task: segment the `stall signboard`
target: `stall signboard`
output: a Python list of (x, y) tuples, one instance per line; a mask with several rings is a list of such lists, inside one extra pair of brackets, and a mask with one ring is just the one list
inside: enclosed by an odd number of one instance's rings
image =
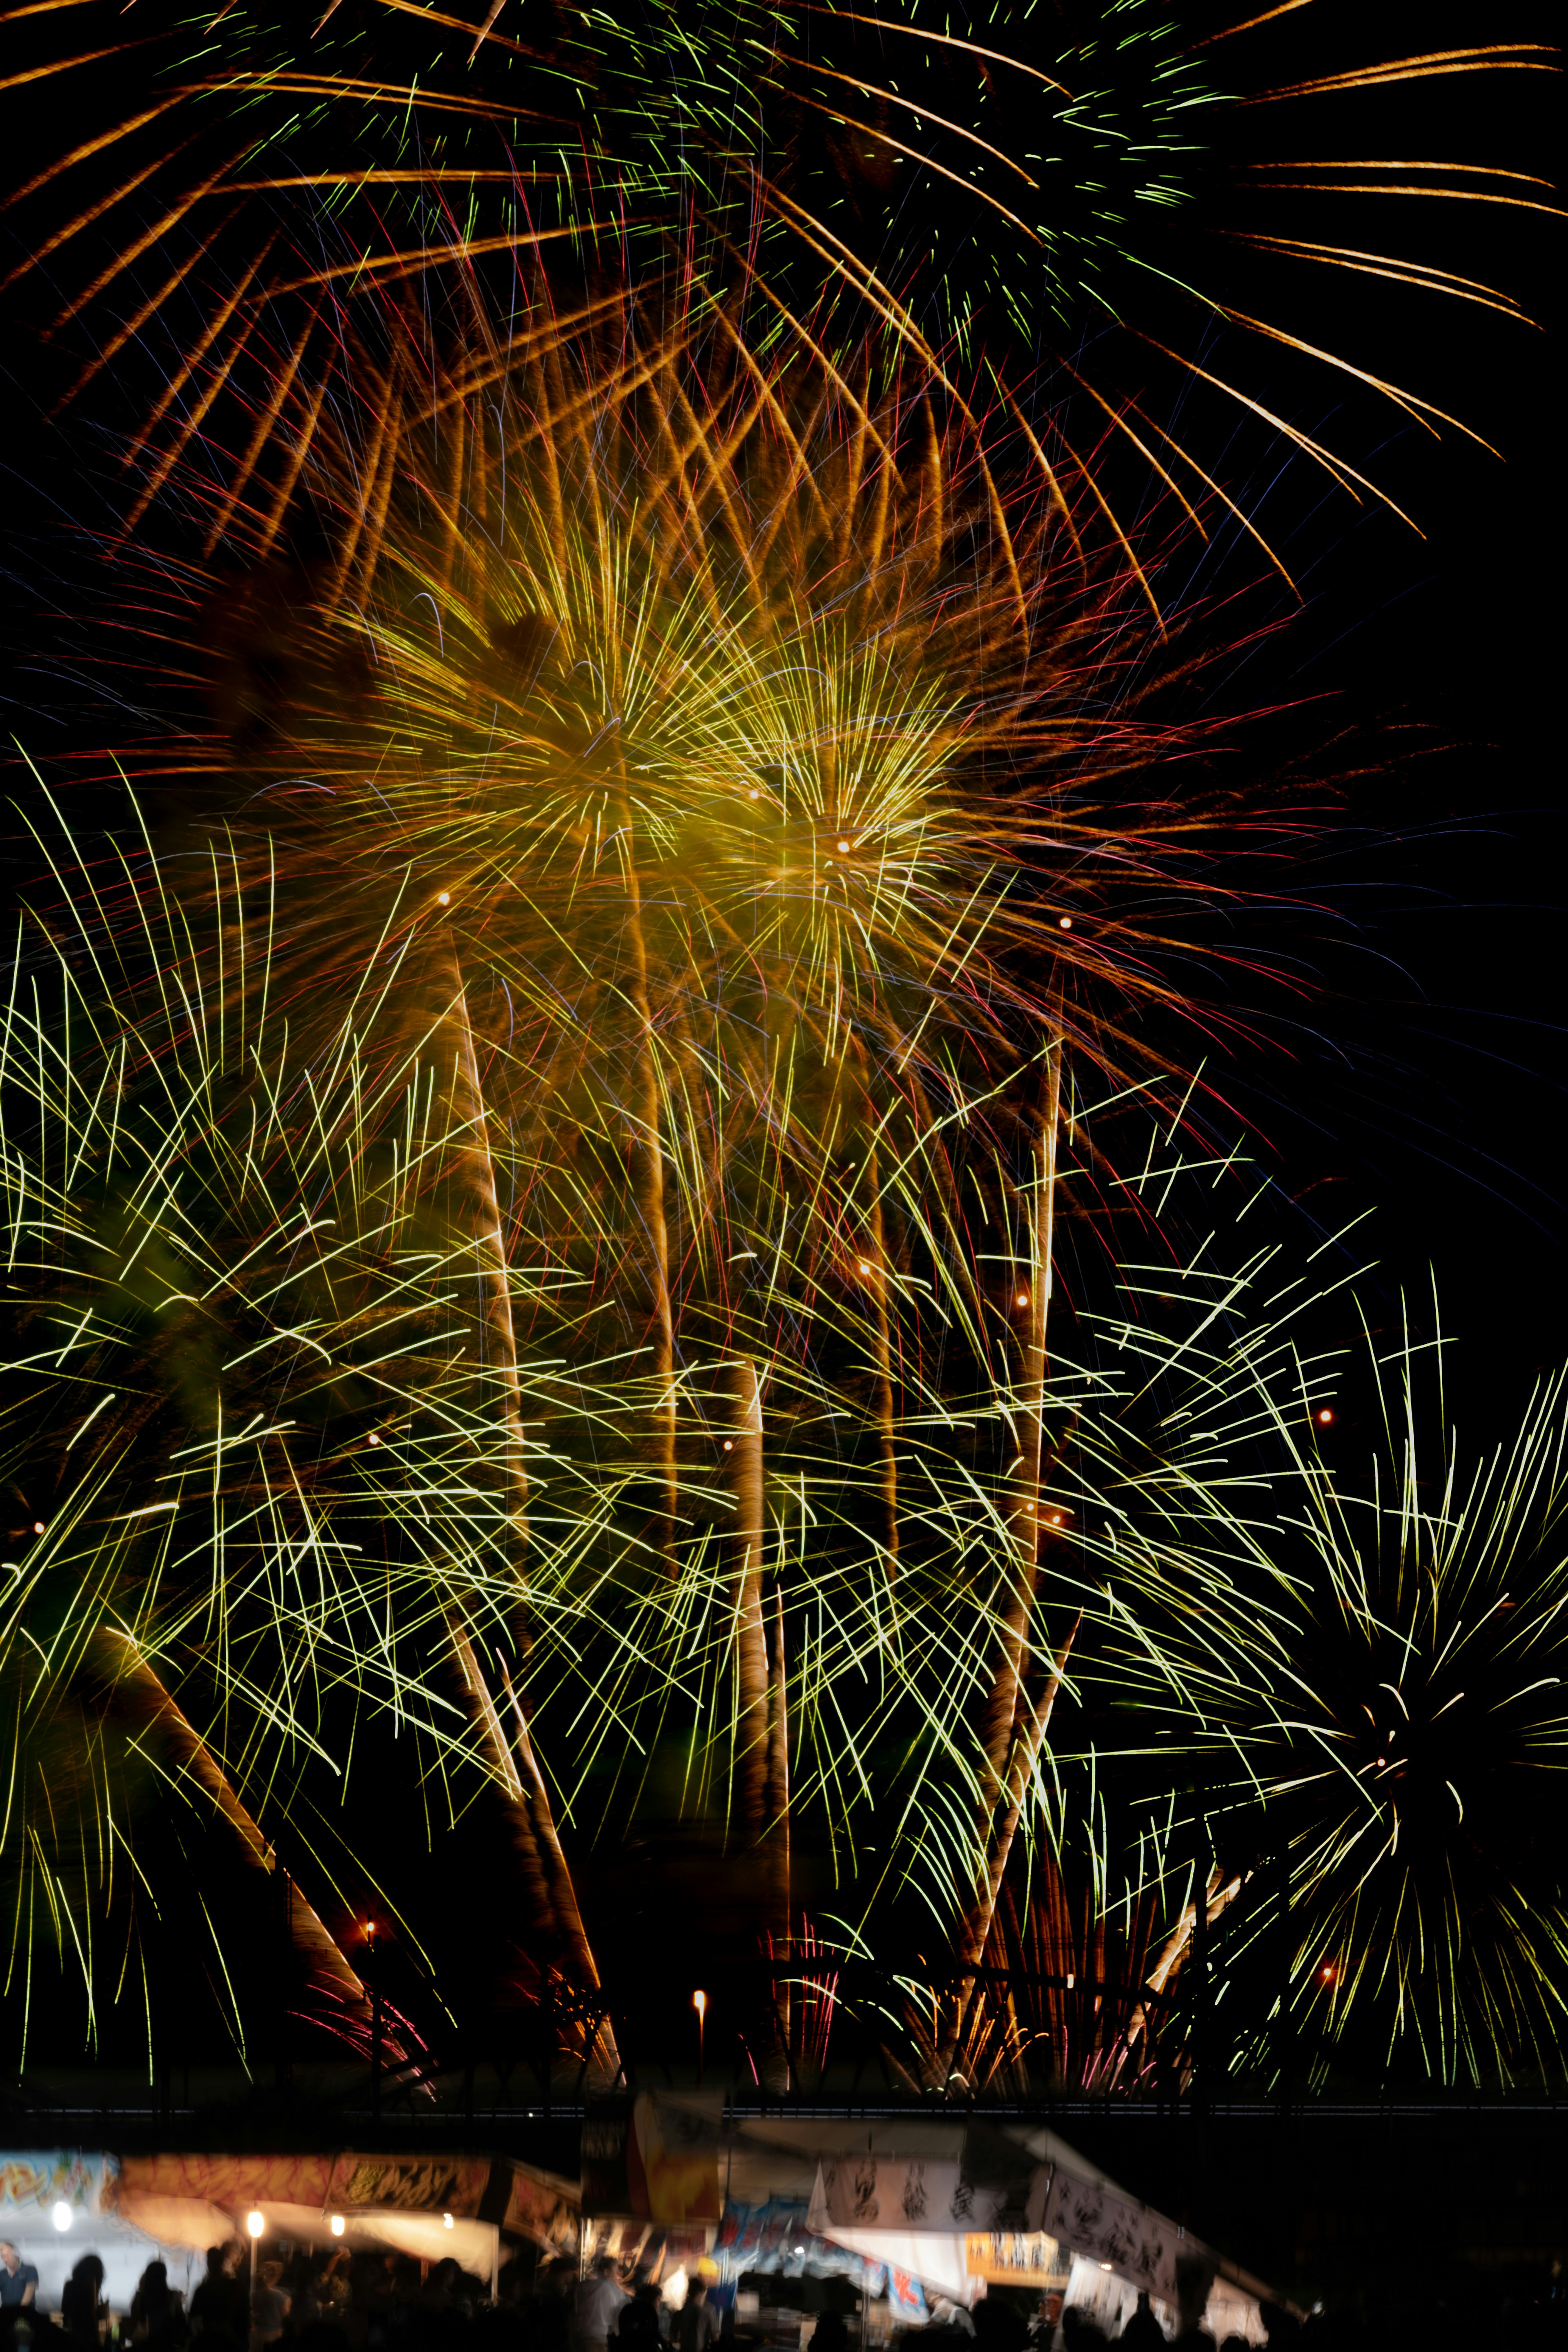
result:
[(1070, 2269), (1070, 2255), (1057, 2241), (1042, 2232), (971, 2231), (965, 2238), (965, 2267), (968, 2277), (984, 2279), (988, 2284), (1015, 2285), (1043, 2291), (1064, 2287)]
[(0, 2215), (19, 2229), (50, 2220), (56, 2206), (65, 2204), (74, 2215), (113, 2211), (117, 2201), (119, 2162), (112, 2155), (63, 2150), (0, 2154)]
[(350, 2210), (450, 2211), (465, 2218), (477, 2215), (492, 2177), (490, 2158), (419, 2158), (342, 2153), (336, 2154), (155, 2154), (125, 2158), (121, 2184), (127, 2196), (197, 2198), (226, 2210), (272, 2203)]

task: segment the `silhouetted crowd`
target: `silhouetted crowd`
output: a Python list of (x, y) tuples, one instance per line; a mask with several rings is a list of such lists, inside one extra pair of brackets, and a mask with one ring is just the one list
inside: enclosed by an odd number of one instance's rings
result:
[[(90, 2252), (78, 2262), (61, 2294), (58, 2315), (14, 2303), (0, 2311), (0, 2352), (105, 2352), (109, 2346), (161, 2352), (758, 2352), (768, 2337), (767, 2322), (737, 2325), (733, 2309), (717, 2310), (698, 2280), (677, 2309), (645, 2275), (624, 2280), (606, 2257), (581, 2278), (575, 2260), (521, 2257), (503, 2264), (493, 2305), (488, 2285), (449, 2258), (429, 2264), (389, 2250), (296, 2249), (264, 2257), (251, 2274), (249, 2249), (238, 2241), (213, 2247), (187, 2306), (159, 2260), (146, 2265), (128, 2312), (111, 2313), (103, 2297), (103, 2263)], [(1268, 2352), (1568, 2352), (1568, 2301), (1550, 2300), (1467, 2314), (1435, 2302), (1422, 2313), (1404, 2306), (1373, 2320), (1314, 2315), (1302, 2324), (1288, 2314), (1267, 2311)], [(1252, 2352), (1239, 2334), (1220, 2342), (1201, 2327), (1167, 2337), (1144, 2296), (1113, 2337), (1088, 2315), (1047, 2297), (1032, 2319), (1000, 2294), (966, 2312), (938, 2304), (928, 2326), (914, 2332), (921, 2352), (1106, 2352), (1110, 2344), (1152, 2352)], [(808, 2352), (857, 2352), (859, 2326), (831, 2308), (815, 2315)]]

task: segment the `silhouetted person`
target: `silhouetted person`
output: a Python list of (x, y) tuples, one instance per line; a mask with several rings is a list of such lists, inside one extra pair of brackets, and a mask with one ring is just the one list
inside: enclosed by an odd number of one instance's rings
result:
[(1124, 2325), (1118, 2340), (1121, 2344), (1135, 2348), (1135, 2352), (1164, 2352), (1165, 2336), (1151, 2308), (1151, 2298), (1148, 2291), (1139, 2291), (1136, 2307)]
[(104, 2270), (100, 2257), (89, 2253), (78, 2260), (62, 2291), (60, 2305), (60, 2326), (76, 2344), (88, 2346), (97, 2352), (99, 2342), (99, 2322), (102, 2309), (101, 2295)]
[(620, 2309), (615, 2341), (619, 2352), (660, 2352), (661, 2337), (657, 2296), (647, 2292), (641, 2292), (626, 2302)]
[[(689, 2289), (684, 2305), (673, 2320), (669, 2336), (675, 2352), (707, 2352), (719, 2335), (719, 2318), (709, 2303), (706, 2285), (694, 2283)], [(822, 2346), (824, 2352), (847, 2352), (847, 2343), (838, 2314), (826, 2313), (819, 2317), (812, 2343)], [(830, 2321), (837, 2322), (839, 2332), (839, 2343), (825, 2332)]]
[(191, 2296), (190, 2318), (194, 2331), (219, 2352), (229, 2347), (241, 2352), (249, 2333), (248, 2295), (238, 2271), (244, 2250), (235, 2240), (207, 2249), (205, 2274)]
[(177, 2347), (185, 2341), (187, 2331), (180, 2296), (168, 2286), (166, 2265), (159, 2259), (148, 2263), (141, 2276), (130, 2313), (130, 2331), (135, 2342), (157, 2347)]
[(987, 2296), (977, 2304), (972, 2315), (974, 2332), (982, 2352), (1025, 2352), (1028, 2332), (1024, 2317), (1010, 2302)]

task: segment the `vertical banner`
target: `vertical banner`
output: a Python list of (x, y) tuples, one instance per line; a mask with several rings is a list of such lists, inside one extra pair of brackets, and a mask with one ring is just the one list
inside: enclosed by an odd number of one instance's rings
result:
[(643, 2201), (631, 2209), (656, 2222), (680, 2224), (718, 2222), (721, 2217), (717, 2106), (699, 2105), (644, 2095), (635, 2102), (626, 2154), (627, 2184), (635, 2200), (640, 2186)]

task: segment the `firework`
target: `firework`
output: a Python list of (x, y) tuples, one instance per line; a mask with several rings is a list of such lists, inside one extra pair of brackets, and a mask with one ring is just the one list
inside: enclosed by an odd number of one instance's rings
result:
[[(11, 1493), (20, 1501), (3, 1640), (13, 1748), (5, 1832), (13, 1974), (26, 1983), (36, 1937), (76, 1952), (90, 2004), (97, 1986), (92, 1923), (121, 1901), (122, 1932), (156, 1936), (158, 1895), (142, 1855), (168, 1813), (226, 1834), (237, 1858), (270, 1870), (279, 1840), (342, 1923), (363, 1880), (335, 1849), (321, 1779), (340, 1776), (361, 1708), (397, 1720), (437, 1781), (478, 1769), (508, 1793), (535, 1878), (556, 1876), (531, 1924), (580, 1972), (582, 1937), (524, 1727), (501, 1735), (473, 1644), (515, 1650), (521, 1593), (515, 1530), (517, 1359), (495, 1349), (494, 1278), (470, 1208), (472, 1145), (461, 1073), (388, 1035), (384, 989), (362, 988), (308, 1062), (271, 996), (266, 939), (276, 911), (219, 875), (204, 933), (168, 902), (144, 845), (127, 864), (134, 918), (107, 928), (90, 882), (79, 879), (38, 953), (22, 954), (3, 1048), (7, 1244), (5, 1441)], [(336, 1933), (299, 1895), (289, 1924), (310, 1965), (311, 2009), (363, 2042), (364, 1989)], [(576, 1515), (561, 1496), (546, 1539), (572, 1541)]]
[[(1007, 1769), (1039, 1534), (1041, 1416), (1061, 1071), (1068, 1057), (1121, 1077), (1150, 1064), (1149, 1016), (1193, 1009), (1162, 975), (1176, 935), (1147, 923), (1152, 898), (1214, 904), (1214, 863), (1237, 814), (1178, 793), (1195, 739), (1137, 716), (1142, 647), (1123, 574), (1090, 583), (1058, 505), (1005, 508), (968, 425), (920, 389), (860, 390), (824, 420), (784, 373), (697, 367), (630, 310), (572, 372), (558, 350), (461, 370), (449, 394), (393, 384), (372, 446), (317, 450), (300, 482), (342, 551), (324, 585), (300, 581), (282, 641), (243, 603), (221, 622), (226, 641), (269, 647), (266, 724), (174, 755), (188, 767), (239, 755), (249, 814), (287, 867), (291, 925), (274, 948), (290, 996), (386, 952), (456, 1021), (513, 1204), (512, 1254), (555, 1270), (554, 1309), (535, 1314), (534, 1343), (605, 1360), (619, 1343), (644, 1349), (650, 1547), (677, 1579), (679, 1474), (723, 1469), (735, 1493), (741, 1808), (755, 1834), (766, 1811), (768, 1661), (759, 1584), (758, 1408), (811, 1417), (817, 1383), (853, 1381), (877, 1431), (881, 1561), (892, 1580), (907, 1545), (894, 1426), (923, 1397), (1001, 1396), (1010, 1430), (1005, 1636), (982, 1730), (994, 1798)], [(224, 694), (231, 711), (255, 704), (241, 655)], [(419, 438), (395, 417), (404, 398), (435, 409)]]
[[(367, 389), (343, 363), (353, 339), (374, 342), (388, 294), (413, 293), (408, 319), (484, 309), (520, 325), (516, 266), (569, 255), (584, 271), (566, 323), (593, 315), (605, 278), (679, 280), (696, 299), (734, 306), (752, 347), (839, 352), (868, 327), (958, 387), (1056, 350), (1063, 386), (1037, 454), (1095, 509), (1110, 443), (1161, 478), (1194, 516), (1229, 503), (1193, 436), (1170, 434), (1143, 378), (1174, 368), (1184, 396), (1214, 391), (1320, 462), (1354, 497), (1370, 491), (1364, 476), (1282, 416), (1279, 402), (1205, 348), (1212, 331), (1327, 368), (1435, 426), (1451, 422), (1431, 403), (1293, 328), (1276, 285), (1331, 266), (1521, 317), (1509, 295), (1342, 229), (1343, 203), (1422, 195), (1550, 211), (1540, 179), (1454, 160), (1388, 163), (1324, 156), (1311, 117), (1343, 93), (1547, 66), (1539, 50), (1499, 42), (1363, 64), (1303, 56), (1304, 70), (1247, 73), (1248, 49), (1279, 40), (1279, 11), (1225, 30), (1186, 30), (1150, 5), (1084, 10), (1007, 28), (924, 8), (896, 18), (845, 8), (599, 11), (557, 26), (543, 49), (493, 8), (469, 18), (385, 0), (351, 30), (335, 10), (299, 9), (272, 21), (220, 8), (193, 61), (181, 30), (133, 37), (141, 93), (128, 114), (114, 66), (127, 37), (119, 16), (87, 0), (48, 16), (38, 54), (16, 50), (10, 83), (31, 97), (53, 76), (85, 94), (76, 143), (44, 154), (19, 190), (24, 252), (12, 276), (66, 273), (48, 331), (68, 341), (92, 324), (84, 383), (156, 348), (161, 376), (131, 447), (134, 519), (198, 451), (233, 489), (287, 499), (297, 448), (340, 400)], [(1215, 230), (1260, 275), (1257, 295), (1212, 292)], [(553, 335), (563, 318), (530, 312), (530, 331)], [(1085, 330), (1116, 347), (1084, 353)]]
[(1469, 1458), (1446, 1414), (1437, 1342), (1382, 1344), (1369, 1329), (1335, 1386), (1368, 1391), (1372, 1456), (1341, 1427), (1331, 1387), (1248, 1372), (1234, 1394), (1266, 1406), (1254, 1460), (1268, 1464), (1273, 1507), (1248, 1528), (1245, 1510), (1226, 1532), (1224, 1570), (1193, 1580), (1184, 1636), (1165, 1609), (1143, 1612), (1152, 1647), (1142, 1665), (1120, 1649), (1131, 1688), (1175, 1731), (1176, 1712), (1155, 1696), (1156, 1680), (1180, 1691), (1181, 1737), (1193, 1749), (1226, 1878), (1267, 1867), (1237, 1962), (1247, 1982), (1274, 1978), (1256, 2013), (1276, 2015), (1271, 2037), (1237, 2060), (1279, 2069), (1299, 2044), (1318, 2074), (1341, 2043), (1447, 2082), (1552, 2072), (1561, 2048), (1568, 1937), (1550, 1792), (1568, 1740), (1563, 1711), (1563, 1378), (1541, 1383), (1501, 1444)]
[[(391, 379), (373, 443), (315, 438), (298, 484), (337, 552), (329, 567), (268, 571), (173, 620), (159, 657), (206, 680), (214, 721), (143, 761), (230, 814), (212, 866), (168, 852), (103, 894), (112, 934), (153, 985), (145, 898), (173, 886), (207, 959), (189, 990), (204, 1034), (247, 1021), (258, 981), (299, 1076), (277, 1134), (342, 1087), (345, 1005), (375, 1010), (353, 1055), (441, 1073), (437, 1195), (470, 1263), (471, 1343), (447, 1343), (458, 1427), (484, 1417), (493, 1619), (447, 1622), (439, 1647), (471, 1717), (465, 1753), (508, 1798), (532, 1907), (590, 1990), (596, 1973), (559, 1835), (611, 1834), (684, 1745), (682, 1810), (763, 1861), (773, 1948), (788, 1959), (792, 1849), (802, 1832), (848, 1858), (874, 1812), (901, 1812), (897, 1873), (944, 1915), (990, 1888), (965, 1935), (979, 1951), (1045, 1738), (1031, 1661), (1061, 1650), (1039, 1619), (1047, 1325), (1064, 1070), (1147, 1071), (1157, 1017), (1192, 1010), (1161, 974), (1177, 931), (1148, 923), (1147, 902), (1213, 904), (1212, 861), (1237, 813), (1175, 792), (1194, 738), (1137, 715), (1145, 631), (1123, 572), (1098, 576), (1049, 496), (1005, 507), (968, 421), (923, 385), (763, 372), (721, 327), (697, 350), (630, 310), (590, 349), (476, 354), (436, 389)], [(224, 947), (231, 870), (245, 902), (275, 908), (247, 966)], [(895, 1796), (871, 1759), (903, 1755)]]

